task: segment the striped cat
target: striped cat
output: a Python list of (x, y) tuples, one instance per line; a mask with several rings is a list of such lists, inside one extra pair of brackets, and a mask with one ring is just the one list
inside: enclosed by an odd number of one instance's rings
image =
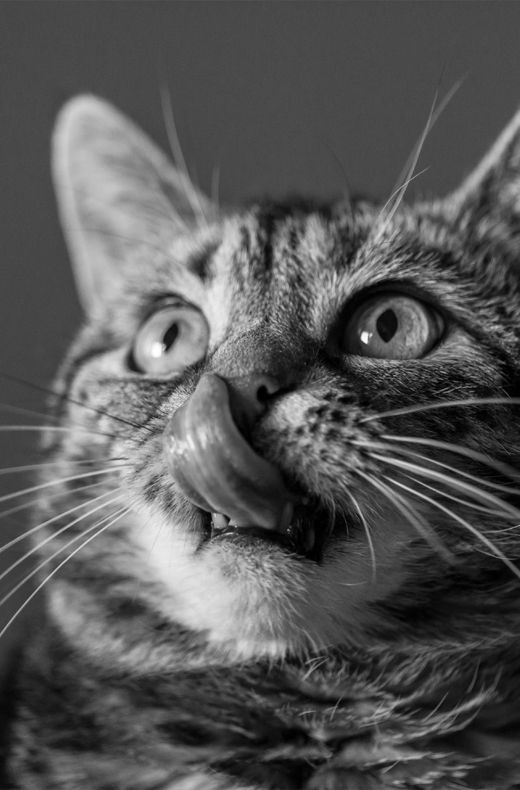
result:
[(54, 140), (53, 163), (59, 208), (87, 321), (58, 374), (52, 424), (46, 431), (39, 503), (32, 527), (46, 615), (27, 632), (8, 683), (3, 708), (3, 790), (379, 790), (383, 788), (505, 790), (520, 787), (520, 516), (518, 499), (520, 338), (520, 114), (515, 117), (475, 172), (448, 199), (405, 204), (406, 180), (383, 206), (363, 201), (261, 203), (230, 211), (211, 204), (132, 123), (97, 97), (73, 98), (59, 116)]

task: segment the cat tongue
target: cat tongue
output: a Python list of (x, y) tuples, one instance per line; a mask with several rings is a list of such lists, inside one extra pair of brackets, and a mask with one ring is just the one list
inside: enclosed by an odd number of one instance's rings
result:
[(255, 452), (238, 429), (231, 414), (228, 389), (224, 380), (213, 374), (205, 374), (201, 378), (192, 396), (172, 417), (165, 433), (165, 447), (170, 473), (187, 498), (206, 511), (225, 514), (232, 525), (242, 527), (252, 526), (272, 530), (282, 530), (286, 520), (289, 504), (294, 498), (287, 489), (278, 470)]

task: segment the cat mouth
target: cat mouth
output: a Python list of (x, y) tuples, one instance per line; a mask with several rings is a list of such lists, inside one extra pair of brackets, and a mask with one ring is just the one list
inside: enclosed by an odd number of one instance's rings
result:
[(213, 374), (204, 374), (188, 401), (172, 415), (164, 435), (164, 447), (170, 473), (176, 486), (183, 494), (203, 515), (205, 543), (258, 541), (277, 546), (300, 557), (319, 560), (326, 537), (330, 530), (321, 526), (330, 523), (330, 515), (304, 494), (295, 492), (277, 467), (256, 452), (238, 427), (231, 409), (228, 387), (223, 379)]
[[(203, 511), (206, 530), (205, 542), (214, 544), (227, 541), (238, 543), (253, 540), (258, 540), (281, 549), (300, 558), (320, 562), (328, 538), (335, 532), (335, 526), (323, 507), (308, 503), (304, 506), (288, 507), (283, 515), (284, 521), (275, 529), (258, 526), (246, 526), (234, 524), (228, 516), (215, 512), (208, 513)], [(323, 528), (324, 522), (330, 526)]]

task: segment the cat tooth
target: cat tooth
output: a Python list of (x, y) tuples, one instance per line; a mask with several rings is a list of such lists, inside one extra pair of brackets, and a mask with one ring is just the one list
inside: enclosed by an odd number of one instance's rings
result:
[(229, 522), (226, 516), (222, 513), (212, 512), (212, 522), (215, 529), (220, 530), (225, 530), (228, 526)]

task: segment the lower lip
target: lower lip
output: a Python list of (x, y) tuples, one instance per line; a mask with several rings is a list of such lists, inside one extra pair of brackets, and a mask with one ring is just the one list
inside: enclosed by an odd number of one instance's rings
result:
[(295, 556), (302, 557), (296, 548), (293, 541), (287, 536), (278, 532), (260, 527), (232, 527), (221, 531), (213, 530), (209, 540), (213, 543), (228, 540), (232, 541), (243, 539), (259, 539), (267, 544), (279, 546)]

